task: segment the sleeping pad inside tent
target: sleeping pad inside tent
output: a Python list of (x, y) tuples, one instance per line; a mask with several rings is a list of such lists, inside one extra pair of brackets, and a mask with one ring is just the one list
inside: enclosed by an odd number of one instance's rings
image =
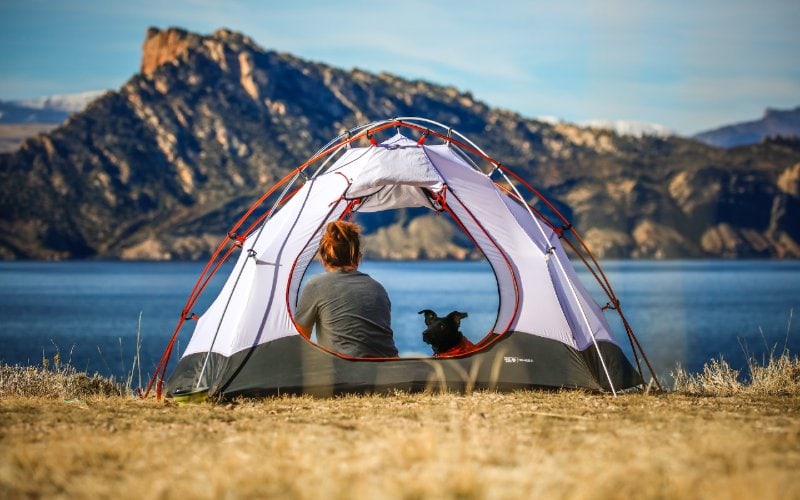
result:
[[(637, 366), (631, 364), (613, 337), (604, 314), (612, 310), (622, 313), (612, 289), (593, 257), (583, 261), (598, 268), (592, 272), (608, 295), (611, 307), (600, 307), (579, 280), (561, 242), (567, 242), (581, 256), (589, 250), (573, 244), (566, 236), (573, 235), (583, 244), (573, 227), (534, 188), (462, 135), (436, 122), (415, 117), (373, 122), (344, 133), (273, 187), (237, 222), (209, 261), (190, 297), (147, 392), (156, 380), (159, 395), (176, 337), (186, 322), (197, 320), (190, 341), (165, 384), (167, 395), (202, 389), (219, 398), (296, 393), (327, 395), (354, 392), (414, 391), (429, 388), (454, 390), (477, 389), (509, 390), (532, 387), (573, 388), (614, 392), (642, 385), (640, 347), (623, 317)], [(496, 322), (471, 352), (453, 357), (353, 359), (325, 349), (300, 334), (294, 320), (300, 284), (314, 257), (326, 224), (362, 212), (372, 212), (422, 206), (449, 216), (483, 255), (493, 271), (499, 296)], [(237, 260), (219, 295), (199, 318), (190, 310), (220, 264), (238, 252)], [(541, 198), (561, 220), (551, 221), (535, 208), (534, 198)], [(528, 199), (519, 192), (523, 186), (532, 192)]]

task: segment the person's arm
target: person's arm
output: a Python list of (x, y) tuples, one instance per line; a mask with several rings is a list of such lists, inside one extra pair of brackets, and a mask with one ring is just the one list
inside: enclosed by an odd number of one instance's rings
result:
[(316, 320), (316, 303), (313, 283), (309, 281), (301, 292), (294, 318), (294, 322), (300, 334), (309, 339), (310, 339), (314, 324)]

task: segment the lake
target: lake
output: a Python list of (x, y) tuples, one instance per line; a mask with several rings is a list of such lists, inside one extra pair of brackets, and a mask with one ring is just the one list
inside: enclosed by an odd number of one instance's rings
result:
[[(40, 365), (43, 357), (52, 358), (56, 352), (80, 370), (124, 377), (130, 372), (136, 349), (137, 330), (141, 335), (142, 378), (148, 377), (164, 349), (203, 263), (107, 262), (1, 262), (0, 267), (0, 363)], [(746, 354), (760, 359), (787, 346), (793, 354), (800, 352), (800, 301), (800, 261), (611, 261), (602, 263), (630, 323), (659, 375), (666, 376), (679, 363), (690, 371), (699, 371), (710, 358), (721, 355), (738, 369), (746, 368)], [(365, 262), (361, 268), (385, 285), (392, 301), (392, 324), (401, 354), (429, 353), (429, 347), (421, 341), (422, 319), (416, 312), (427, 307), (443, 314), (455, 309), (470, 313), (461, 330), (474, 341), (482, 337), (494, 323), (497, 305), (496, 283), (486, 262)], [(193, 311), (200, 315), (217, 293), (232, 266), (227, 264), (219, 273)], [(614, 311), (607, 314), (619, 344), (630, 354), (629, 343)], [(590, 274), (578, 267), (580, 277), (602, 305), (607, 302)], [(180, 334), (177, 354), (191, 337), (191, 323)]]

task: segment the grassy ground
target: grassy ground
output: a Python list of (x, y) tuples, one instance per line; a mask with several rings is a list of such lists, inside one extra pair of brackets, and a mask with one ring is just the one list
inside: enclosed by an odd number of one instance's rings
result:
[(555, 392), (530, 391), (517, 393), (429, 394), (348, 397), (332, 399), (286, 398), (184, 406), (117, 396), (92, 396), (78, 400), (11, 396), (0, 399), (0, 497), (167, 498), (611, 498), (800, 498), (800, 395), (758, 396), (624, 395), (616, 398), (573, 391)]

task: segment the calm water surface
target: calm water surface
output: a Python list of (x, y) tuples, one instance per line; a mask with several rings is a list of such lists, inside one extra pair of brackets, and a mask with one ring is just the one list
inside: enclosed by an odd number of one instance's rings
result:
[[(141, 312), (142, 370), (147, 374), (153, 369), (178, 319), (185, 300), (204, 264), (192, 263), (73, 262), (0, 262), (0, 363), (40, 364), (43, 356), (52, 357), (56, 352), (81, 370), (123, 376), (131, 370)], [(745, 352), (760, 358), (786, 346), (794, 353), (800, 352), (800, 310), (800, 262), (748, 261), (685, 261), (663, 262), (616, 261), (603, 264), (632, 326), (659, 374), (666, 375), (679, 363), (693, 372), (701, 369), (704, 362), (721, 354), (737, 368), (745, 367)], [(427, 307), (443, 314), (455, 309), (470, 313), (461, 328), (473, 341), (482, 337), (494, 324), (497, 306), (496, 282), (488, 265), (482, 262), (365, 262), (362, 269), (383, 283), (389, 292), (393, 309), (392, 323), (401, 354), (429, 353), (429, 347), (421, 342), (422, 318), (416, 312)], [(223, 268), (195, 309), (199, 315), (212, 300), (231, 268)], [(620, 344), (629, 352), (628, 342), (614, 312), (607, 314)], [(578, 272), (601, 305), (607, 301), (589, 273)], [(191, 334), (191, 324), (180, 333), (180, 345), (185, 346)]]

